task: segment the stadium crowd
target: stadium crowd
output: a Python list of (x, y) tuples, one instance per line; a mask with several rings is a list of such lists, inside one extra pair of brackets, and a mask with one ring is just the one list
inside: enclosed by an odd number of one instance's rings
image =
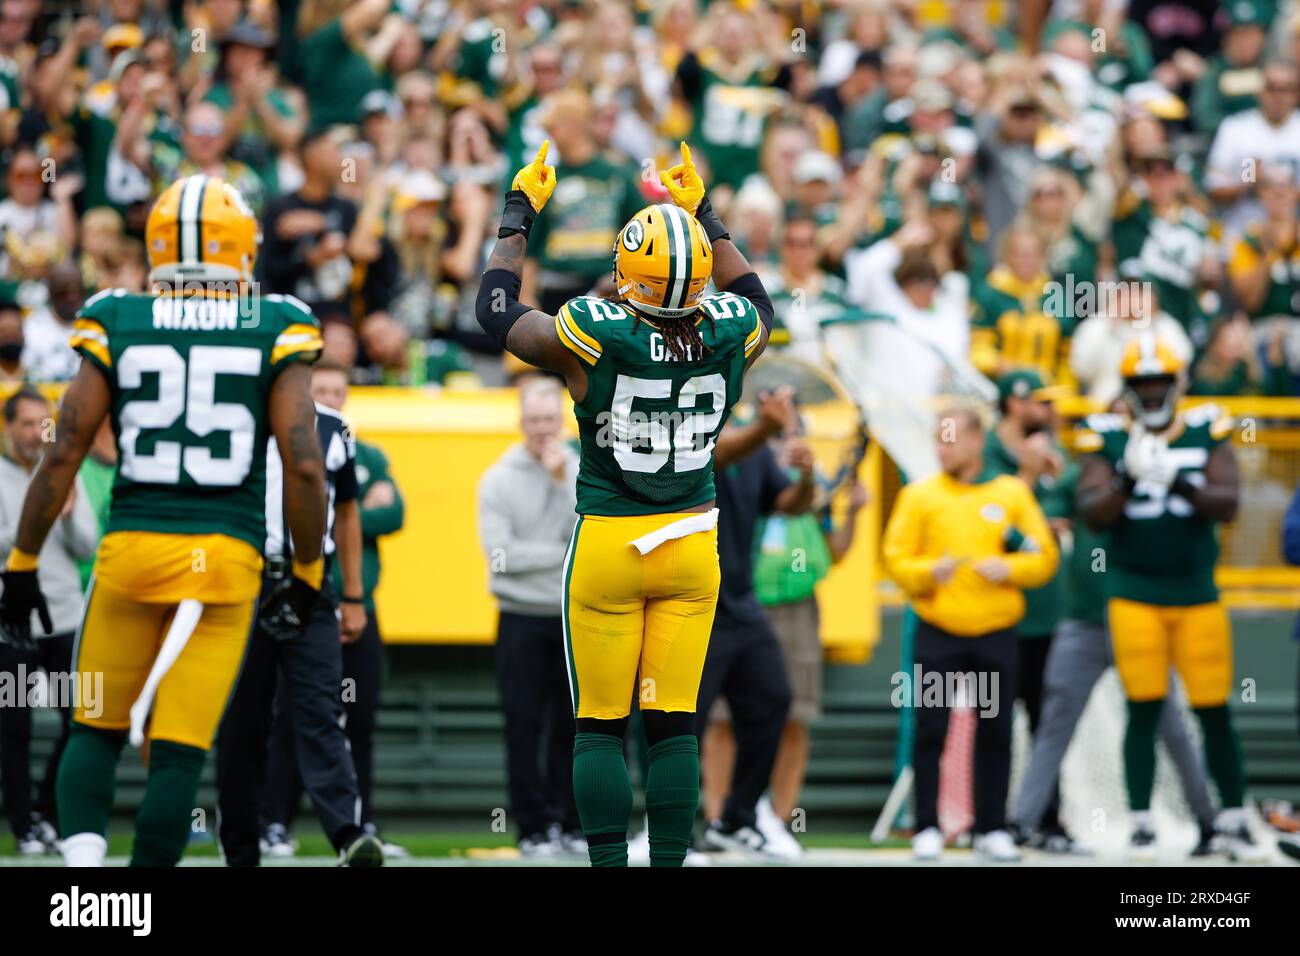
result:
[(0, 234), (0, 375), (5, 380), (64, 381), (77, 365), (64, 342), (83, 297), (105, 287), (144, 287), (143, 214), (175, 177), (199, 169), (236, 183), (263, 220), (262, 291), (291, 293), (310, 304), (326, 326), (327, 354), (362, 384), (501, 383), (518, 370), (473, 323), (472, 302), (503, 179), (549, 138), (563, 182), (529, 259), (523, 298), (548, 308), (604, 282), (614, 231), (642, 204), (664, 198), (656, 173), (681, 138), (690, 141), (742, 248), (774, 291), (789, 347), (819, 361), (818, 323), (854, 310), (885, 314), (992, 376), (1023, 365), (1099, 399), (1115, 395), (1114, 363), (1131, 326), (1150, 320), (1194, 362), (1192, 393), (1296, 395), (1300, 334), (1292, 316), (1300, 263), (1296, 213), (1300, 22), (1276, 0), (1156, 3), (1109, 0), (788, 3), (606, 0), (602, 2), (266, 2), (114, 0), (82, 4), (3, 0), (0, 28), (0, 146), (5, 152)]
[[(773, 348), (826, 365), (822, 324), (839, 320), (890, 320), (947, 364), (969, 365), (1004, 385), (1003, 412), (1014, 397), (1007, 375), (1033, 371), (1032, 386), (1114, 402), (1123, 347), (1150, 327), (1191, 367), (1190, 394), (1300, 396), (1300, 6), (1288, 0), (838, 0), (714, 0), (86, 0), (0, 0), (0, 383), (66, 382), (80, 361), (67, 343), (80, 305), (102, 288), (146, 291), (145, 217), (154, 199), (178, 177), (199, 171), (234, 183), (261, 220), (260, 292), (296, 295), (322, 320), (326, 362), (358, 385), (505, 385), (530, 371), (477, 326), (473, 304), (508, 179), (548, 138), (559, 186), (531, 236), (521, 299), (553, 313), (571, 296), (608, 289), (615, 234), (640, 207), (667, 197), (658, 177), (683, 139), (691, 144), (716, 208), (777, 304)], [(523, 837), (542, 837), (542, 818)]]

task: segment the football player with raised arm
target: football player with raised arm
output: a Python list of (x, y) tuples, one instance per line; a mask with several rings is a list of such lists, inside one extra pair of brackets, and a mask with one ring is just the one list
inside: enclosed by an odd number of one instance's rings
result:
[(200, 772), (242, 664), (261, 582), (267, 437), (273, 435), (283, 460), (285, 515), (294, 543), (293, 581), (283, 597), (285, 615), (304, 619), (322, 583), (326, 491), (307, 366), (323, 348), (319, 324), (305, 305), (289, 296), (248, 296), (261, 231), (239, 191), (218, 178), (194, 174), (171, 185), (154, 204), (146, 224), (151, 290), (147, 295), (106, 289), (85, 302), (69, 342), (83, 360), (62, 401), (54, 440), (32, 480), (3, 577), (0, 631), (11, 643), (29, 640), (34, 615), (51, 628), (36, 578), (37, 557), (103, 419), (110, 418), (120, 463), (73, 657), (82, 698), (73, 711), (73, 728), (60, 765), (56, 788), (64, 859), (72, 866), (103, 865), (118, 757), (126, 740), (147, 748), (148, 780), (136, 819), (131, 865), (174, 866), (187, 846)]
[[(567, 660), (575, 716), (574, 793), (593, 866), (625, 866), (632, 793), (622, 745), (634, 694), (638, 698), (650, 747), (646, 798), (652, 866), (680, 866), (685, 857), (699, 800), (699, 753), (694, 729), (696, 702), (719, 586), (713, 458), (717, 437), (740, 395), (744, 373), (765, 347), (774, 317), (770, 297), (714, 212), (684, 142), (681, 163), (660, 174), (673, 202), (646, 206), (621, 229), (613, 242), (615, 298), (584, 296), (569, 300), (554, 317), (518, 302), (528, 232), (555, 187), (555, 168), (545, 165), (547, 143), (516, 176), (507, 197), (498, 239), (481, 284), (476, 306), (479, 323), (516, 357), (563, 375), (575, 404), (582, 448), (576, 498), (579, 516), (565, 564), (564, 609)], [(705, 294), (711, 277), (719, 292)]]

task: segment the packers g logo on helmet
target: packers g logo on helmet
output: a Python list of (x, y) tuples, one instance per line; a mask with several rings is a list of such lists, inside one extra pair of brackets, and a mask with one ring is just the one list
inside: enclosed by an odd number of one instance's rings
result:
[(698, 220), (673, 204), (656, 204), (642, 209), (620, 231), (614, 247), (614, 280), (617, 292), (631, 306), (651, 317), (675, 318), (691, 314), (698, 308), (712, 273), (713, 263), (711, 247)]
[(1150, 430), (1161, 431), (1171, 424), (1185, 385), (1185, 362), (1170, 346), (1153, 332), (1147, 331), (1128, 343), (1123, 352), (1119, 371), (1123, 380), (1123, 397), (1133, 417)]
[(174, 183), (163, 192), (150, 211), (146, 226), (145, 237), (150, 266), (149, 281), (173, 283), (250, 280), (261, 239), (258, 222), (247, 202), (235, 187), (219, 178), (199, 174), (186, 177)]

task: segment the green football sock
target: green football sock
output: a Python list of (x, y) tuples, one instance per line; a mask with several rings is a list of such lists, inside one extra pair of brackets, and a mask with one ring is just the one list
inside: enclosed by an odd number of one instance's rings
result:
[(574, 797), (589, 850), (592, 867), (627, 866), (627, 830), (632, 807), (631, 783), (624, 756), (622, 739), (612, 735), (596, 733), (577, 733), (574, 745), (573, 778)]
[(1155, 776), (1157, 731), (1164, 703), (1163, 699), (1149, 701), (1128, 701), (1128, 720), (1123, 745), (1125, 778), (1128, 792), (1130, 809), (1134, 811), (1149, 811)]
[(137, 813), (135, 837), (130, 865), (134, 867), (167, 867), (177, 865), (188, 843), (192, 811), (195, 806), (199, 781), (207, 751), (170, 741), (155, 741), (151, 744), (149, 769), (144, 797)]
[(56, 800), (58, 809), (60, 833), (65, 836), (81, 833), (106, 835), (114, 798), (117, 761), (126, 739), (126, 732), (106, 731), (73, 722), (59, 765), (56, 783)]
[(1245, 785), (1243, 762), (1239, 738), (1232, 724), (1226, 704), (1218, 707), (1193, 709), (1202, 726), (1207, 767), (1218, 788), (1221, 803), (1224, 808), (1235, 808), (1243, 806)]
[(646, 804), (649, 827), (650, 858), (652, 867), (681, 867), (690, 844), (691, 834), (699, 804), (700, 782), (700, 767), (698, 741), (694, 735), (682, 735), (663, 740), (649, 748), (649, 767), (646, 786)]

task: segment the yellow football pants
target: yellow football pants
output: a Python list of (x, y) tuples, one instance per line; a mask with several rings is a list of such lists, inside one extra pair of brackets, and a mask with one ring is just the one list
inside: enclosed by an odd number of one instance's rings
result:
[(716, 528), (664, 542), (643, 556), (630, 542), (685, 516), (681, 513), (627, 517), (582, 516), (576, 525), (565, 568), (564, 618), (571, 693), (576, 717), (615, 719), (629, 716), (634, 692), (642, 710), (694, 712), (716, 605), (720, 578)]
[(1167, 696), (1170, 663), (1176, 668), (1185, 686), (1192, 707), (1213, 707), (1225, 704), (1231, 692), (1233, 669), (1230, 622), (1225, 607), (1218, 602), (1182, 607), (1152, 605), (1113, 597), (1108, 603), (1109, 629), (1117, 668), (1128, 699), (1139, 702), (1162, 699)]
[(102, 729), (124, 731), (130, 728), (130, 708), (140, 694), (181, 600), (192, 599), (205, 604), (199, 622), (184, 649), (160, 682), (152, 705), (148, 737), (209, 749), (241, 668), (261, 580), (262, 557), (250, 544), (222, 535), (180, 535), (116, 531), (102, 540), (73, 657), (83, 687), (99, 689), (92, 700), (86, 694), (72, 716), (77, 722)]

